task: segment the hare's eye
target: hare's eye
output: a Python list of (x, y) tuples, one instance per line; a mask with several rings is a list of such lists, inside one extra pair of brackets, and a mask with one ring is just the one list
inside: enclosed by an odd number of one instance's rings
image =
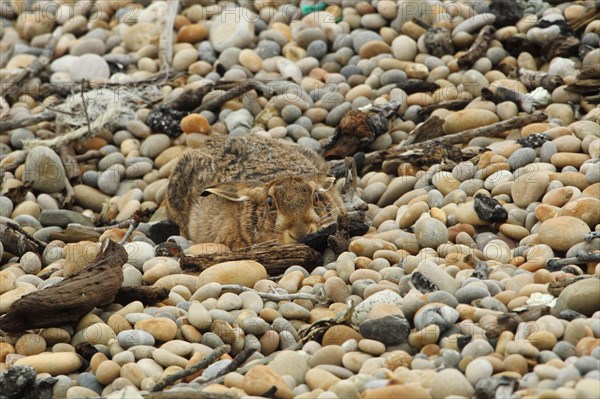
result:
[(274, 198), (271, 196), (270, 195), (267, 199), (267, 203), (269, 207), (273, 207), (274, 203)]
[(319, 196), (317, 192), (314, 192), (313, 195), (313, 202), (316, 203), (319, 201)]

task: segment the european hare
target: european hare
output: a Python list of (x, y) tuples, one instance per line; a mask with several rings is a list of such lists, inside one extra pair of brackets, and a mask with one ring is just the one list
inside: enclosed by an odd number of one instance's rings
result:
[(202, 147), (186, 151), (179, 160), (170, 177), (167, 195), (168, 214), (179, 226), (182, 234), (196, 243), (212, 242), (225, 244), (234, 250), (263, 242), (293, 243), (337, 221), (345, 212), (341, 198), (334, 184), (335, 178), (328, 175), (329, 165), (313, 151), (292, 143), (252, 135), (233, 138), (216, 135), (206, 141)]

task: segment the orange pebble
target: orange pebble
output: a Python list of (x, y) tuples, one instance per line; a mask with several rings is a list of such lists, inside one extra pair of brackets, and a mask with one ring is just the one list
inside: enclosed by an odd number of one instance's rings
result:
[(184, 133), (201, 133), (208, 134), (210, 131), (210, 125), (207, 119), (203, 116), (199, 114), (192, 113), (184, 117), (181, 121), (181, 127)]

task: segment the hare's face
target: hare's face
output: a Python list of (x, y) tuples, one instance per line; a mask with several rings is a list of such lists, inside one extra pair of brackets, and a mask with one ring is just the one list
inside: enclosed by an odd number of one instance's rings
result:
[(323, 177), (312, 179), (296, 176), (277, 178), (268, 183), (250, 182), (222, 183), (215, 187), (206, 189), (203, 195), (214, 194), (231, 201), (246, 203), (238, 218), (248, 218), (253, 219), (244, 223), (247, 226), (253, 226), (256, 242), (273, 241), (284, 243), (295, 243), (303, 239), (306, 235), (317, 232), (324, 224), (325, 219), (335, 221), (335, 215), (328, 215), (331, 213), (327, 204), (329, 191), (333, 185), (334, 178)]

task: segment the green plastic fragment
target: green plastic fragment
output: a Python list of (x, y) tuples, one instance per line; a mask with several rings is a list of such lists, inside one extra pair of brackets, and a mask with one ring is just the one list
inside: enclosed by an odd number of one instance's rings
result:
[(307, 15), (314, 12), (321, 11), (325, 10), (327, 8), (327, 4), (324, 2), (320, 2), (314, 5), (305, 4), (301, 5), (301, 10), (303, 15)]

